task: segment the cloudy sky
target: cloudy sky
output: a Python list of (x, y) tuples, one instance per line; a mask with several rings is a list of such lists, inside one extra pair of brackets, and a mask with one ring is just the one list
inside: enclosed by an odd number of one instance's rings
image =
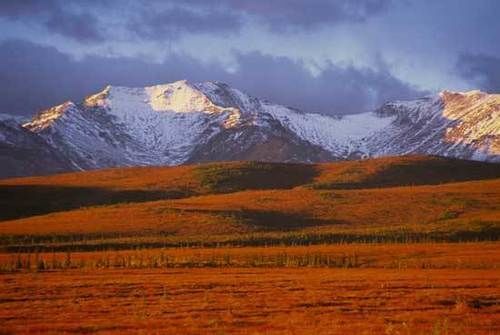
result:
[(222, 81), (256, 96), (305, 110), (333, 114), (355, 113), (370, 110), (387, 100), (412, 98), (445, 89), (456, 90), (480, 89), (491, 92), (500, 92), (500, 1), (494, 0), (170, 0), (0, 0), (0, 113), (27, 115), (67, 100), (77, 100), (107, 85), (144, 86), (184, 79), (195, 81), (217, 80)]

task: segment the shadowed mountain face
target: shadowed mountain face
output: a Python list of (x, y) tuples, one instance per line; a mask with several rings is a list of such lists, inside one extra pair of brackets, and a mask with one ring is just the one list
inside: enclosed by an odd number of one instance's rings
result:
[[(438, 95), (411, 101), (389, 102), (375, 112), (337, 117), (303, 112), (257, 99), (222, 83), (210, 82), (196, 84), (180, 81), (174, 83), (141, 88), (107, 87), (102, 91), (88, 97), (80, 103), (67, 102), (41, 113), (18, 129), (21, 135), (11, 136), (12, 129), (6, 127), (0, 128), (0, 143), (2, 150), (0, 176), (43, 174), (53, 172), (127, 166), (172, 165), (202, 162), (240, 160), (255, 160), (277, 162), (320, 162), (371, 157), (416, 154), (435, 155), (482, 161), (500, 161), (500, 95), (473, 91), (465, 93), (442, 92)], [(37, 170), (33, 162), (37, 160), (37, 150), (48, 160)], [(26, 136), (33, 140), (26, 145)]]
[(31, 175), (40, 175), (74, 170), (75, 168), (60, 151), (52, 147), (41, 137), (23, 128), (12, 121), (0, 121), (0, 177), (11, 177)]
[(243, 160), (277, 162), (326, 162), (336, 160), (335, 156), (326, 150), (320, 147), (300, 138), (277, 122), (274, 122), (271, 127), (264, 130), (257, 126), (245, 127), (238, 129), (225, 129), (218, 134), (210, 138), (208, 142), (195, 148), (189, 158), (188, 163), (220, 161), (230, 161)]

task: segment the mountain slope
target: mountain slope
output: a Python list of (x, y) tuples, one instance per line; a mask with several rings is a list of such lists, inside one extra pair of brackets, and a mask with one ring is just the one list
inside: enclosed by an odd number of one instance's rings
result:
[(429, 154), (477, 160), (494, 161), (500, 161), (500, 94), (488, 94), (478, 91), (472, 91), (464, 93), (458, 93), (443, 91), (438, 96), (425, 98), (408, 102), (399, 102), (387, 103), (374, 113), (382, 117), (395, 117), (394, 121), (390, 126), (375, 134), (368, 139), (370, 150), (378, 156), (382, 155), (407, 154), (412, 153)]
[(58, 151), (46, 143), (44, 139), (23, 128), (13, 120), (0, 120), (0, 177), (10, 177), (42, 174), (63, 172), (64, 171), (73, 170), (74, 166)]
[(62, 152), (67, 152), (70, 159), (82, 169), (99, 168), (114, 166), (152, 165), (174, 165), (188, 162), (241, 159), (254, 159), (280, 161), (325, 161), (333, 159), (332, 155), (324, 149), (300, 138), (283, 126), (265, 111), (261, 102), (223, 84), (209, 83), (192, 85), (183, 81), (175, 83), (135, 89), (108, 86), (105, 90), (88, 98), (80, 105), (69, 102), (41, 113), (24, 127), (38, 134)]
[(339, 117), (303, 112), (257, 99), (219, 82), (192, 84), (184, 81), (142, 88), (107, 87), (102, 91), (88, 97), (79, 104), (68, 102), (40, 113), (32, 121), (25, 124), (24, 128), (40, 137), (76, 168), (82, 170), (119, 166), (168, 165), (212, 161), (235, 160), (253, 160), (291, 162), (316, 162), (392, 155), (429, 154), (485, 161), (500, 161), (500, 95), (474, 91), (466, 93), (442, 92), (438, 95), (413, 101), (387, 103), (374, 112)]

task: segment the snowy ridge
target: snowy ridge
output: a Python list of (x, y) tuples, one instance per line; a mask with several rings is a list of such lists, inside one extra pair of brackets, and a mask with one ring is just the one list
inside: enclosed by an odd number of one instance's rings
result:
[(85, 168), (122, 165), (168, 165), (179, 164), (187, 160), (192, 149), (201, 142), (208, 139), (223, 128), (231, 125), (238, 120), (239, 111), (233, 108), (220, 107), (216, 105), (201, 92), (184, 81), (170, 84), (139, 88), (116, 87), (108, 86), (102, 91), (88, 97), (78, 106), (71, 102), (60, 105), (41, 113), (24, 127), (38, 133), (55, 146), (63, 146), (77, 156), (73, 160), (78, 167)]
[(500, 95), (473, 91), (464, 93), (442, 92), (437, 95), (411, 101), (390, 102), (373, 112), (340, 117), (304, 112), (260, 100), (220, 82), (191, 83), (180, 81), (172, 83), (140, 88), (107, 86), (101, 91), (89, 96), (80, 103), (68, 102), (43, 111), (22, 127), (41, 138), (69, 161), (75, 169), (88, 169), (118, 166), (151, 165), (174, 165), (189, 162), (232, 159), (251, 159), (312, 162), (320, 160), (345, 159), (418, 153), (490, 161), (500, 161)]
[(76, 109), (76, 105), (70, 101), (68, 101), (60, 105), (55, 106), (47, 110), (42, 112), (36, 117), (32, 121), (25, 124), (25, 128), (29, 129), (35, 132), (39, 132), (46, 128), (51, 126), (53, 122), (57, 120), (62, 118), (67, 111)]
[(278, 120), (284, 126), (290, 129), (300, 137), (309, 142), (322, 147), (340, 157), (346, 157), (356, 151), (366, 152), (364, 145), (364, 139), (371, 134), (388, 126), (395, 119), (391, 117), (382, 118), (372, 113), (367, 113), (348, 115), (337, 118), (320, 114), (304, 113), (291, 113), (289, 109), (278, 105), (267, 105), (265, 110)]
[[(445, 103), (443, 112), (443, 116), (451, 120), (458, 120), (460, 123), (447, 131), (446, 140), (453, 141), (457, 138), (462, 138), (464, 142), (471, 144), (486, 137), (496, 137), (500, 136), (500, 95), (488, 94), (478, 91), (473, 91), (465, 93), (453, 93), (445, 91), (439, 95)], [(492, 147), (492, 153), (500, 153), (499, 147)]]
[(435, 96), (428, 97), (412, 101), (403, 101), (388, 103), (381, 107), (376, 113), (381, 116), (396, 116), (396, 121), (386, 128), (375, 134), (368, 139), (371, 151), (375, 156), (408, 154), (416, 153), (437, 155), (467, 159), (490, 161), (500, 161), (500, 95), (474, 91), (464, 93), (444, 91)]

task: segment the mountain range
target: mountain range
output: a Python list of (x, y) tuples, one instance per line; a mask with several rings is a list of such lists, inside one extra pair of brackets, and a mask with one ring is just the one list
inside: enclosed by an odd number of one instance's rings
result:
[(193, 83), (180, 81), (172, 83), (141, 88), (108, 86), (78, 103), (69, 101), (41, 112), (28, 122), (22, 123), (4, 116), (0, 117), (0, 177), (21, 176), (125, 166), (174, 165), (212, 161), (249, 160), (284, 162), (320, 162), (373, 157), (415, 154), (434, 155), (481, 161), (500, 162), (500, 94), (490, 94), (479, 91), (459, 92), (442, 91), (438, 94), (415, 100), (389, 102), (372, 112), (338, 116), (306, 112), (265, 101), (251, 96), (220, 82)]

